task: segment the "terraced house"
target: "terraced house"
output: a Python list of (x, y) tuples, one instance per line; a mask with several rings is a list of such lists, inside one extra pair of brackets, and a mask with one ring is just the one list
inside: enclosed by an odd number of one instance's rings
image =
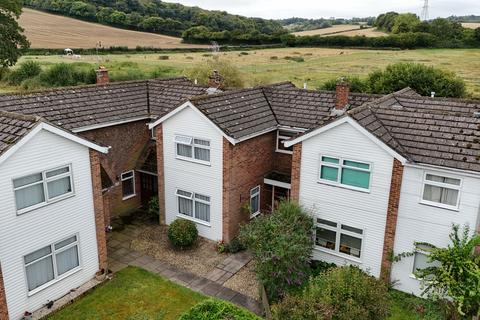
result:
[(340, 82), (334, 92), (298, 89), (289, 82), (248, 89), (218, 91), (222, 78), (215, 74), (210, 87), (198, 86), (184, 78), (116, 83), (108, 84), (108, 72), (102, 68), (98, 72), (99, 85), (55, 90), (33, 94), (0, 96), (0, 189), (2, 206), (0, 231), (0, 318), (18, 319), (26, 311), (32, 311), (68, 292), (106, 268), (105, 229), (112, 217), (131, 212), (158, 194), (160, 207), (160, 222), (168, 224), (177, 218), (190, 219), (197, 224), (200, 235), (209, 239), (230, 241), (237, 234), (240, 223), (247, 223), (261, 213), (271, 212), (280, 199), (293, 199), (311, 211), (316, 223), (314, 258), (341, 264), (355, 264), (376, 276), (399, 281), (399, 289), (419, 294), (418, 281), (413, 276), (414, 269), (426, 267), (426, 257), (420, 253), (393, 265), (388, 258), (391, 254), (413, 250), (415, 241), (425, 241), (441, 246), (447, 245), (451, 223), (467, 224), (478, 231), (480, 200), (480, 103), (475, 101), (421, 97), (409, 88), (387, 96), (351, 93), (346, 83)]

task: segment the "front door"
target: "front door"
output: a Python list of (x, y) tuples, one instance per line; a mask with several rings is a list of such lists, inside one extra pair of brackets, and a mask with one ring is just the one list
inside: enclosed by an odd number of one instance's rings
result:
[(141, 172), (140, 174), (141, 184), (141, 197), (142, 205), (146, 207), (151, 199), (152, 199), (152, 197), (158, 196), (158, 183), (157, 176), (154, 175)]

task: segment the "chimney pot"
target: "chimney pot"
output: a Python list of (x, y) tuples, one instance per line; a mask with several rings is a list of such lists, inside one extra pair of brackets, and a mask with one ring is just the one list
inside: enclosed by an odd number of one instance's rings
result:
[(433, 91), (431, 93), (431, 97), (434, 98), (436, 93)]
[(214, 70), (212, 74), (209, 78), (209, 87), (218, 89), (222, 89), (224, 86), (224, 80), (223, 75), (222, 77), (218, 71), (219, 70)]
[(96, 71), (96, 83), (99, 85), (108, 84), (109, 82), (109, 75), (108, 70), (107, 68), (103, 66), (99, 66), (99, 67)]
[(349, 103), (349, 83), (342, 78), (337, 82), (336, 87), (335, 109), (339, 110), (343, 110)]

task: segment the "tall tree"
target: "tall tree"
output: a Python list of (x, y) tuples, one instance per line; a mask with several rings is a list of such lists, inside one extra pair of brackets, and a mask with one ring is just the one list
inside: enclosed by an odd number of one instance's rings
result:
[(25, 36), (22, 34), (23, 30), (16, 20), (20, 16), (22, 7), (22, 0), (0, 0), (0, 67), (6, 67), (14, 65), (20, 56), (23, 50), (29, 47), (30, 44)]

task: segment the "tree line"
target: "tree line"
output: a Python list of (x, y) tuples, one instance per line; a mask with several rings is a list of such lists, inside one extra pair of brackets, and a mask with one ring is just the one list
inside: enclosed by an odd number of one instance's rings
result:
[(25, 0), (24, 5), (33, 8), (72, 17), (128, 29), (178, 36), (183, 36), (185, 40), (198, 41), (224, 40), (230, 42), (255, 43), (272, 43), (271, 37), (275, 35), (278, 44), (280, 35), (286, 33), (281, 24), (275, 21), (258, 18), (249, 18), (237, 15), (233, 15), (223, 11), (210, 11), (195, 7), (190, 7), (172, 3), (168, 3), (157, 0), (148, 0), (144, 1), (138, 0)]

